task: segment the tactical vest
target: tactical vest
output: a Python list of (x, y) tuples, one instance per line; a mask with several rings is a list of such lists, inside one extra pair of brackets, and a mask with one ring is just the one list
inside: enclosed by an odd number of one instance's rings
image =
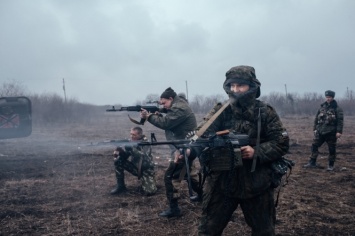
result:
[[(247, 134), (250, 138), (251, 146), (253, 146), (256, 144), (257, 130), (257, 122), (260, 109), (261, 120), (262, 126), (266, 123), (267, 113), (266, 115), (267, 109), (267, 105), (257, 99), (253, 111), (245, 112), (246, 116), (238, 115), (233, 112), (232, 109), (229, 109), (221, 115), (224, 115), (224, 129), (227, 129), (237, 133)], [(261, 137), (263, 137), (264, 131), (263, 126), (261, 129)]]
[(336, 124), (337, 117), (336, 116), (336, 108), (332, 106), (325, 104), (320, 108), (317, 118), (317, 123), (320, 125), (326, 125), (335, 126)]
[[(265, 132), (265, 129), (263, 128), (266, 123), (267, 114), (267, 105), (259, 100), (257, 100), (253, 111), (245, 112), (246, 116), (238, 115), (234, 113), (231, 107), (228, 107), (222, 114), (224, 123), (222, 130), (229, 130), (236, 133), (247, 134), (249, 137), (250, 142), (249, 146), (256, 146), (257, 128), (257, 122), (260, 109), (261, 123), (262, 125), (260, 133), (261, 141), (262, 143)], [(242, 162), (240, 148), (236, 148), (232, 149), (229, 147), (224, 147), (224, 148), (213, 150), (209, 153), (209, 163), (208, 163), (210, 171), (217, 171), (230, 170), (234, 167), (242, 166)]]

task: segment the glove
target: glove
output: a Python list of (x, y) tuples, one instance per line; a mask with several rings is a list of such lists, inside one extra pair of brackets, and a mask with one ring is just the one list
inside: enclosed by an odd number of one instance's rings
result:
[(114, 152), (113, 155), (115, 158), (120, 157), (122, 159), (126, 159), (130, 156), (129, 155), (126, 151), (124, 151), (122, 147), (117, 147)]
[(188, 132), (185, 138), (186, 139), (191, 139), (196, 133), (196, 131), (191, 131), (189, 132)]

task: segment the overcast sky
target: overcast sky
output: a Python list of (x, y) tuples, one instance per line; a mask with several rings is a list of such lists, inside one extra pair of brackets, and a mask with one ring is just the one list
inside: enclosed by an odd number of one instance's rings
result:
[(285, 84), (289, 93), (323, 92), (328, 89), (336, 90), (337, 96), (344, 96), (348, 88), (355, 91), (355, 0), (349, 0), (169, 0), (16, 0), (0, 0), (0, 82), (11, 80), (20, 81), (32, 94), (55, 93), (63, 96), (63, 78), (65, 79), (67, 98), (75, 98), (81, 102), (102, 105), (118, 104), (133, 105), (138, 100), (144, 100), (148, 94), (160, 94), (170, 85), (176, 92), (186, 92), (187, 83), (189, 99), (199, 95), (208, 95), (224, 94), (222, 87), (226, 71), (235, 65), (250, 65), (255, 67), (257, 77), (261, 82), (262, 95), (277, 92), (285, 93)]

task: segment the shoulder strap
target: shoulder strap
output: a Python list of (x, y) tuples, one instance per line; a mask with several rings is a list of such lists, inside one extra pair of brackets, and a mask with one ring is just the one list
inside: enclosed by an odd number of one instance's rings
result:
[(257, 125), (257, 135), (256, 146), (256, 150), (255, 148), (256, 152), (254, 154), (252, 165), (251, 172), (254, 172), (255, 170), (257, 159), (260, 147), (260, 140), (261, 124), (261, 110), (259, 106), (258, 110)]
[(209, 127), (223, 111), (228, 107), (230, 103), (229, 100), (211, 117), (202, 127), (201, 127), (191, 139), (192, 142), (196, 141), (199, 137), (203, 135), (204, 133)]

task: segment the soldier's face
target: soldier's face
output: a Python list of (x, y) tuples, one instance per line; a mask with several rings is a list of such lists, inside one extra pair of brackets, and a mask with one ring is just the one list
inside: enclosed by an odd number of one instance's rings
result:
[(160, 99), (160, 104), (164, 106), (163, 107), (167, 109), (171, 108), (173, 99), (171, 96), (169, 99), (163, 98)]
[(131, 140), (135, 141), (140, 140), (141, 137), (140, 136), (138, 132), (138, 131), (132, 129), (130, 132), (130, 134)]
[(249, 90), (250, 86), (249, 88), (249, 85), (245, 84), (231, 83), (231, 88), (230, 88), (232, 92), (237, 93), (243, 93)]
[(329, 103), (334, 100), (334, 98), (330, 96), (326, 96), (326, 102)]

